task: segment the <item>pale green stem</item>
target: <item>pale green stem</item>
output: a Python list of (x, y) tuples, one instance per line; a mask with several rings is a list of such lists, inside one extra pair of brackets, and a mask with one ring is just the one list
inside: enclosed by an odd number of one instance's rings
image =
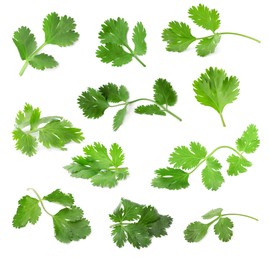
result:
[[(239, 36), (250, 39), (259, 43), (261, 43), (261, 41), (257, 39), (243, 34), (230, 32), (222, 32), (220, 33), (216, 33), (216, 34), (221, 35), (234, 35)], [(199, 40), (211, 37), (215, 35), (215, 34), (212, 35), (206, 36), (204, 37), (196, 38), (196, 40)]]
[(29, 63), (30, 60), (31, 62), (31, 59), (41, 51), (47, 44), (45, 41), (39, 48), (38, 48), (26, 59), (24, 64), (22, 68), (19, 73), (19, 74), (21, 77), (24, 73)]
[(227, 127), (226, 126), (222, 113), (219, 113), (223, 127)]
[(228, 146), (220, 146), (215, 149), (207, 156), (190, 172), (188, 173), (191, 174), (202, 164), (217, 151), (221, 149), (229, 149), (231, 150), (241, 157), (244, 158), (242, 154), (232, 147)]
[(252, 219), (253, 220), (258, 221), (258, 219), (248, 215), (243, 214), (231, 213), (227, 213), (229, 214), (224, 214), (221, 216), (240, 216)]
[(161, 108), (162, 108), (162, 110), (166, 112), (175, 118), (180, 121), (182, 121), (182, 119), (172, 112), (162, 105), (160, 105), (156, 102), (153, 100), (146, 98), (139, 98), (141, 99), (137, 99), (132, 101), (122, 103), (115, 105), (110, 105), (109, 107), (128, 106), (127, 105), (137, 102), (142, 101), (148, 101), (155, 104)]
[(42, 199), (35, 189), (31, 188), (26, 189), (29, 191), (30, 191), (30, 190), (34, 192), (38, 199), (43, 209), (46, 213), (52, 217), (54, 217), (52, 214), (47, 211), (43, 203), (43, 200)]

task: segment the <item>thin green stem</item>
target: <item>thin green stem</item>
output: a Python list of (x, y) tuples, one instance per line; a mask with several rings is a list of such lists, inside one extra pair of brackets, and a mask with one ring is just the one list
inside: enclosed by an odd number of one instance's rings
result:
[(136, 56), (138, 55), (135, 55), (133, 51), (129, 46), (128, 44), (124, 44), (124, 45), (129, 51), (132, 56), (144, 67), (146, 67), (146, 65)]
[(216, 34), (221, 35), (234, 35), (239, 36), (250, 39), (251, 40), (255, 41), (259, 43), (261, 43), (261, 41), (257, 39), (243, 34), (230, 32), (222, 32), (220, 33), (216, 33), (212, 35), (207, 36), (203, 37), (196, 38), (196, 40), (201, 40), (207, 38), (213, 37)]
[(169, 110), (164, 106), (163, 105), (159, 105), (158, 103), (151, 99), (145, 98), (139, 98), (141, 99), (137, 99), (132, 101), (122, 103), (115, 105), (111, 105), (108, 107), (113, 107), (126, 106), (132, 104), (136, 102), (143, 101), (147, 101), (155, 104), (161, 108), (161, 109), (169, 114), (175, 118), (180, 121), (182, 121), (182, 119), (175, 114)]
[(47, 211), (43, 203), (43, 200), (42, 199), (35, 189), (31, 188), (26, 189), (29, 191), (30, 191), (30, 190), (34, 192), (38, 199), (43, 209), (46, 213), (52, 217), (54, 217), (52, 214)]
[(222, 113), (219, 113), (223, 127), (227, 127), (226, 126)]
[(224, 214), (220, 216), (240, 216), (252, 219), (253, 220), (258, 221), (258, 219), (248, 215), (243, 214), (231, 213), (227, 213), (229, 214)]
[(228, 146), (220, 146), (215, 149), (202, 160), (191, 172), (188, 173), (191, 174), (202, 164), (217, 151), (221, 149), (229, 149), (231, 150), (238, 155), (243, 158), (244, 158), (242, 154), (232, 147)]
[(41, 50), (48, 44), (45, 42), (39, 47), (26, 59), (24, 64), (22, 68), (19, 73), (19, 74), (21, 77), (24, 73), (29, 63), (30, 60), (31, 62), (31, 59), (41, 51)]

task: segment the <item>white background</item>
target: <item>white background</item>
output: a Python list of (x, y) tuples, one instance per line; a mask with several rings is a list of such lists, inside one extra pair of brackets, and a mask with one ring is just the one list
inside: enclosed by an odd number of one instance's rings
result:
[[(35, 0), (11, 1), (0, 2), (0, 84), (1, 88), (0, 103), (1, 118), (0, 137), (1, 168), (0, 175), (0, 259), (104, 259), (108, 258), (119, 259), (198, 259), (256, 259), (259, 253), (261, 259), (268, 259), (269, 208), (268, 203), (268, 162), (269, 140), (268, 107), (268, 18), (265, 0), (247, 1), (198, 1), (168, 0), (164, 1), (126, 0), (73, 1), (69, 0), (50, 1), (46, 0)], [(230, 151), (220, 151), (215, 155), (222, 162), (225, 182), (217, 192), (207, 191), (201, 181), (201, 167), (190, 178), (190, 188), (177, 191), (161, 190), (151, 187), (150, 183), (156, 169), (168, 166), (168, 156), (177, 145), (188, 145), (190, 141), (199, 141), (210, 151), (220, 145), (232, 145), (250, 123), (256, 124), (259, 130), (261, 145), (257, 152), (246, 157), (254, 164), (247, 172), (237, 177), (228, 177), (225, 172), (227, 168), (226, 159)], [(77, 97), (88, 87), (96, 88), (109, 82), (126, 85), (132, 99), (143, 97), (151, 98), (153, 94), (152, 87), (156, 79), (161, 77), (170, 81), (178, 93), (178, 102), (171, 110), (183, 118), (182, 124), (171, 117), (151, 117), (136, 115), (131, 106), (123, 126), (115, 133), (112, 129), (112, 118), (117, 110), (108, 110), (102, 118), (94, 120), (84, 118), (76, 103)], [(58, 188), (73, 194), (77, 205), (83, 209), (92, 226), (92, 233), (87, 239), (65, 245), (54, 239), (52, 220), (44, 212), (36, 225), (29, 225), (22, 229), (13, 229), (12, 220), (17, 208), (17, 201), (26, 194), (29, 187), (33, 187), (43, 196)], [(57, 115), (64, 116), (84, 132), (85, 140), (82, 144), (69, 144), (66, 152), (40, 148), (35, 156), (29, 158), (15, 149), (11, 134), (16, 114), (26, 102), (40, 108), (44, 116)], [(69, 15), (75, 19), (80, 37), (78, 42), (72, 47), (62, 48), (55, 46), (47, 46), (44, 52), (53, 55), (60, 64), (57, 69), (41, 71), (28, 67), (23, 77), (17, 75), (23, 63), (12, 40), (13, 33), (22, 25), (28, 26), (35, 35), (39, 46), (43, 41), (42, 21), (47, 14), (54, 11), (61, 15)], [(143, 204), (150, 204), (156, 207), (160, 213), (172, 215), (174, 221), (166, 236), (158, 239), (154, 238), (151, 245), (145, 249), (137, 250), (128, 244), (120, 249), (113, 244), (109, 227), (111, 223), (108, 216), (118, 204), (121, 197)], [(183, 21), (191, 25), (195, 37), (207, 36), (208, 32), (195, 26), (188, 17), (188, 8), (201, 2), (220, 11), (221, 25), (220, 31), (230, 31), (248, 34), (261, 40), (261, 44), (240, 37), (224, 35), (215, 54), (203, 58), (196, 56), (194, 45), (184, 53), (170, 53), (165, 50), (166, 45), (161, 39), (162, 30), (173, 20)], [(121, 145), (126, 155), (125, 165), (129, 167), (130, 177), (112, 189), (93, 187), (89, 181), (70, 177), (63, 167), (71, 162), (71, 158), (82, 153), (82, 147), (97, 141), (109, 147), (114, 141)], [(109, 64), (104, 64), (94, 56), (99, 43), (98, 34), (104, 19), (122, 17), (127, 20), (131, 31), (137, 21), (142, 21), (147, 31), (148, 53), (141, 59), (148, 65), (144, 69), (136, 60), (120, 68), (114, 68)], [(201, 105), (195, 100), (192, 82), (210, 66), (226, 69), (227, 75), (236, 75), (240, 81), (240, 94), (237, 101), (227, 106), (224, 111), (227, 127), (223, 128), (217, 113), (212, 109)], [(183, 231), (189, 223), (200, 219), (201, 215), (216, 207), (223, 207), (225, 212), (245, 213), (259, 218), (259, 222), (234, 216), (234, 236), (230, 242), (224, 243), (218, 240), (211, 229), (205, 239), (199, 243), (191, 244), (184, 240)], [(46, 204), (51, 212), (57, 210)]]

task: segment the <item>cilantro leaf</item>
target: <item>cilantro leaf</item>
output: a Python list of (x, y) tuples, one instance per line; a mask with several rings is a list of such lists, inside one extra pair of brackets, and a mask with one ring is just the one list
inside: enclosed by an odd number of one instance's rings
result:
[(237, 148), (239, 151), (247, 153), (247, 154), (255, 152), (259, 146), (260, 142), (258, 135), (258, 130), (255, 125), (252, 124), (247, 127), (247, 128), (243, 133), (243, 135), (239, 138), (237, 139), (236, 144)]
[(166, 114), (158, 105), (154, 105), (155, 104), (151, 105), (143, 105), (139, 106), (135, 109), (135, 113), (139, 114), (150, 115), (158, 115), (165, 116)]
[(188, 187), (189, 185), (188, 181), (189, 175), (189, 174), (185, 172), (180, 169), (168, 168), (163, 168), (155, 171), (156, 176), (152, 181), (152, 186), (158, 188), (164, 188), (172, 190), (184, 189)]
[[(38, 220), (41, 213), (41, 207), (47, 215), (51, 217), (53, 221), (55, 234), (56, 239), (64, 243), (68, 243), (72, 241), (77, 241), (81, 239), (85, 239), (91, 232), (91, 228), (88, 220), (83, 217), (83, 211), (78, 207), (74, 205), (74, 200), (72, 195), (64, 193), (58, 189), (48, 195), (43, 197), (43, 200), (36, 190), (32, 189), (27, 189), (34, 192), (34, 193), (38, 199), (33, 198), (27, 195), (23, 197), (19, 200), (19, 205), (16, 213), (13, 219), (13, 226), (17, 228), (25, 227), (29, 223), (35, 224)], [(64, 206), (60, 211), (55, 214), (49, 213), (45, 207), (43, 202), (44, 200)]]
[[(72, 141), (79, 143), (85, 138), (82, 135), (81, 130), (77, 128), (73, 128), (70, 122), (58, 116), (46, 117), (41, 117), (41, 113), (38, 107), (34, 109), (30, 104), (25, 104), (24, 110), (17, 113), (15, 129), (12, 133), (13, 134), (13, 138), (16, 142), (16, 149), (29, 156), (33, 156), (37, 151), (38, 141), (43, 144), (47, 148), (54, 147), (65, 151), (65, 145)], [(28, 130), (24, 128), (31, 128)]]
[(58, 189), (48, 195), (43, 197), (43, 201), (44, 200), (51, 202), (57, 203), (61, 205), (69, 207), (73, 206), (74, 202), (74, 198), (73, 198), (72, 194), (66, 194), (61, 191)]
[(109, 215), (110, 219), (115, 223), (112, 227), (111, 235), (113, 236), (113, 242), (119, 247), (123, 247), (127, 241), (136, 248), (141, 249), (139, 248), (147, 247), (150, 245), (153, 237), (159, 237), (167, 235), (166, 229), (169, 228), (172, 223), (172, 218), (169, 216), (160, 215), (154, 207), (150, 206), (141, 205), (125, 199), (121, 199), (121, 203), (119, 205), (112, 214)]
[(17, 228), (21, 228), (26, 226), (28, 223), (35, 224), (38, 220), (41, 214), (41, 209), (38, 204), (39, 202), (38, 200), (27, 195), (26, 195), (19, 200), (19, 205), (16, 213), (13, 219), (13, 227)]
[(202, 216), (203, 219), (212, 219), (213, 217), (217, 217), (221, 216), (221, 214), (223, 210), (222, 208), (219, 208), (211, 210)]
[(76, 31), (75, 33), (76, 25), (74, 19), (65, 15), (65, 16), (60, 17), (57, 13), (53, 12), (46, 17), (43, 22), (43, 30), (45, 34), (45, 42), (48, 44), (52, 44), (60, 46), (60, 47), (64, 47), (72, 45), (78, 40), (79, 36), (79, 35)]
[[(253, 164), (245, 158), (237, 147), (237, 149), (227, 145), (220, 146), (216, 148), (208, 154), (206, 148), (197, 142), (191, 142), (189, 147), (181, 146), (176, 147), (169, 157), (169, 162), (172, 167), (162, 168), (155, 171), (156, 176), (152, 181), (152, 186), (158, 188), (164, 188), (174, 190), (185, 188), (189, 186), (188, 180), (189, 176), (193, 173), (204, 163), (206, 163), (205, 167), (202, 171), (202, 181), (205, 187), (209, 190), (215, 191), (219, 189), (224, 182), (223, 176), (221, 172), (222, 165), (213, 155), (218, 151), (224, 149), (232, 151), (234, 154), (229, 155), (226, 161), (230, 164), (227, 172), (229, 176), (236, 176), (247, 171), (247, 167), (249, 167)], [(246, 151), (255, 151), (259, 144), (259, 139), (256, 126), (250, 125), (241, 138), (237, 140), (237, 144)]]
[(106, 84), (102, 86), (97, 89), (89, 88), (81, 94), (78, 98), (78, 103), (85, 117), (94, 119), (99, 118), (104, 115), (105, 111), (109, 108), (119, 107), (122, 106), (123, 108), (117, 111), (113, 119), (113, 130), (116, 132), (123, 123), (127, 113), (128, 106), (132, 104), (137, 102), (144, 101), (153, 103), (149, 105), (141, 105), (135, 108), (135, 113), (139, 114), (150, 115), (157, 115), (164, 116), (167, 114), (169, 114), (178, 120), (182, 122), (181, 118), (180, 118), (168, 109), (169, 106), (174, 106), (177, 101), (177, 94), (170, 83), (166, 80), (160, 78), (156, 80), (153, 88), (154, 92), (154, 100), (146, 98), (140, 98), (130, 101), (129, 100), (129, 93), (126, 87), (121, 85), (121, 86), (111, 83)]
[(177, 100), (177, 94), (175, 90), (173, 88), (171, 84), (171, 83), (164, 79), (158, 78), (160, 79), (156, 80), (153, 88), (154, 90), (154, 99), (156, 102), (156, 103), (160, 105), (173, 106), (176, 104)]
[(213, 157), (208, 157), (206, 161), (206, 167), (203, 169), (202, 174), (202, 181), (205, 186), (207, 189), (215, 191), (219, 189), (224, 181), (224, 179), (220, 171), (219, 171), (222, 167), (218, 160)]
[[(204, 219), (210, 219), (215, 218), (206, 224), (198, 221), (189, 224), (184, 232), (185, 238), (188, 242), (198, 242), (205, 237), (207, 233), (210, 226), (214, 224), (214, 231), (215, 233), (222, 242), (228, 242), (232, 237), (233, 233), (232, 229), (234, 225), (230, 218), (226, 217), (229, 216), (239, 216), (248, 218), (254, 220), (258, 221), (259, 220), (255, 218), (244, 214), (228, 213), (230, 214), (222, 214), (223, 209), (219, 208), (212, 210), (201, 217)], [(215, 224), (213, 223), (218, 222)]]
[(111, 188), (116, 186), (120, 180), (123, 180), (127, 178), (129, 174), (128, 168), (124, 167), (120, 167), (124, 164), (124, 154), (122, 148), (116, 143), (112, 144), (108, 154), (107, 148), (103, 145), (99, 143), (94, 143), (93, 145), (89, 145), (83, 148), (85, 156), (79, 156), (73, 158), (73, 163), (64, 167), (71, 175), (73, 177), (87, 179), (91, 179), (91, 181), (94, 186), (105, 187)]
[(192, 142), (190, 144), (190, 150), (188, 147), (184, 146), (179, 147), (175, 148), (173, 153), (170, 155), (169, 162), (176, 167), (176, 168), (181, 167), (184, 169), (191, 169), (197, 166), (201, 160), (205, 158), (207, 154), (207, 152), (205, 148), (200, 143)]
[(28, 65), (30, 65), (34, 68), (40, 70), (51, 68), (58, 66), (58, 62), (51, 56), (40, 52), (45, 46), (50, 44), (57, 45), (61, 47), (64, 47), (72, 45), (78, 40), (79, 34), (75, 31), (76, 25), (73, 18), (65, 16), (61, 17), (56, 13), (51, 13), (44, 19), (43, 24), (43, 29), (45, 36), (45, 40), (43, 44), (38, 48), (36, 42), (35, 37), (27, 27), (22, 26), (14, 33), (13, 37), (13, 41), (17, 48), (19, 52), (21, 59), (26, 61), (25, 62), (19, 74), (21, 76), (23, 75)]
[(84, 218), (83, 217), (83, 212), (80, 208), (76, 207), (72, 207), (70, 208), (65, 208), (61, 210), (56, 214), (53, 216), (53, 220), (55, 235), (56, 239), (64, 243), (69, 243), (72, 241), (77, 241), (81, 239), (84, 239), (91, 233), (91, 229), (89, 225), (89, 221)]
[(118, 111), (114, 117), (113, 120), (113, 130), (116, 131), (118, 130), (121, 125), (122, 125), (127, 112), (126, 106), (122, 109), (118, 110)]
[(210, 9), (207, 7), (201, 4), (200, 4), (196, 7), (191, 7), (188, 12), (189, 13), (189, 17), (192, 19), (195, 24), (207, 30), (211, 30), (214, 33), (220, 26), (220, 22), (219, 15), (218, 11), (214, 9)]
[(215, 34), (215, 35), (211, 37), (205, 38), (199, 41), (198, 46), (197, 44), (196, 49), (197, 55), (203, 57), (215, 52), (215, 50), (217, 46), (220, 41), (221, 37), (219, 34)]
[(229, 162), (229, 167), (227, 171), (228, 175), (231, 176), (236, 176), (240, 174), (238, 173), (243, 173), (247, 171), (247, 167), (251, 167), (252, 165), (252, 163), (247, 160), (243, 157), (236, 156), (234, 155), (230, 155), (227, 159), (228, 164)]
[(221, 23), (219, 17), (218, 11), (214, 9), (210, 9), (202, 4), (197, 5), (199, 6), (192, 6), (188, 11), (190, 19), (197, 25), (207, 30), (213, 31), (211, 32), (214, 34), (203, 37), (197, 37), (193, 36), (191, 32), (191, 28), (186, 23), (175, 21), (171, 21), (166, 29), (163, 30), (162, 37), (163, 41), (167, 42), (166, 50), (172, 52), (182, 52), (186, 50), (194, 41), (199, 41), (196, 47), (196, 51), (198, 56), (203, 57), (215, 52), (216, 47), (220, 41), (222, 35), (228, 35), (226, 34), (234, 35), (247, 38), (260, 43), (260, 41), (252, 37), (243, 34), (231, 32), (216, 32), (219, 28)]
[(132, 39), (135, 46), (134, 51), (134, 55), (145, 55), (147, 50), (147, 46), (145, 41), (146, 35), (146, 31), (142, 23), (140, 22), (138, 22), (134, 28), (133, 33)]
[(58, 63), (52, 56), (42, 53), (33, 57), (29, 62), (29, 63), (32, 67), (36, 69), (43, 70), (47, 68), (53, 68), (59, 65), (58, 64)]
[(36, 42), (35, 37), (31, 32), (29, 28), (22, 26), (15, 32), (14, 33), (13, 37), (13, 41), (17, 48), (19, 52), (21, 59), (24, 60), (28, 59), (33, 52), (34, 52), (37, 47), (37, 43)]
[(198, 242), (202, 240), (206, 235), (208, 231), (209, 225), (201, 223), (201, 222), (196, 221), (188, 225), (184, 232), (184, 237), (186, 241), (191, 242)]
[(191, 30), (190, 28), (187, 24), (180, 22), (182, 23), (180, 23), (176, 21), (173, 21), (169, 23), (169, 28), (163, 30), (162, 37), (163, 41), (167, 41), (167, 45), (166, 49), (167, 51), (178, 52), (182, 52), (188, 48), (190, 44), (194, 42), (197, 39), (191, 34)]
[(80, 97), (79, 95), (78, 102), (79, 106), (82, 110), (83, 111), (83, 115), (87, 117), (87, 118), (91, 118), (95, 119), (101, 117), (109, 106), (109, 105), (105, 98), (100, 91), (96, 90), (92, 88), (88, 88), (88, 90), (84, 92), (83, 91)]
[(102, 45), (99, 46), (96, 52), (96, 56), (101, 59), (101, 62), (108, 63), (112, 62), (112, 66), (121, 66), (130, 62), (134, 57), (143, 67), (147, 66), (137, 57), (145, 54), (147, 48), (145, 40), (146, 36), (146, 32), (144, 27), (142, 23), (138, 22), (134, 29), (132, 39), (135, 45), (134, 50), (129, 46), (127, 36), (129, 28), (127, 22), (122, 18), (115, 19), (109, 19), (105, 21), (102, 25), (102, 29), (99, 33), (99, 38)]
[(196, 96), (197, 101), (203, 105), (211, 107), (216, 110), (219, 114), (222, 121), (224, 127), (225, 123), (222, 115), (224, 109), (226, 105), (232, 103), (236, 100), (239, 93), (239, 83), (238, 79), (234, 76), (228, 77), (225, 71), (221, 69), (215, 68), (210, 67), (205, 73), (201, 74), (199, 78), (193, 82), (193, 85)]
[(214, 231), (217, 236), (218, 234), (219, 239), (224, 242), (229, 242), (227, 241), (231, 240), (233, 233), (232, 228), (234, 227), (233, 223), (230, 218), (224, 217), (226, 218), (220, 218), (216, 224), (214, 226)]

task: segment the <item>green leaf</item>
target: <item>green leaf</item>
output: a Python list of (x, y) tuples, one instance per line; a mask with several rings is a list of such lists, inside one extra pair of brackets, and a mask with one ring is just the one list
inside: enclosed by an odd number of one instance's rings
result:
[(169, 28), (163, 30), (162, 37), (163, 41), (167, 41), (167, 45), (166, 49), (167, 51), (176, 52), (182, 52), (188, 48), (190, 44), (196, 40), (196, 38), (191, 34), (191, 30), (189, 26), (188, 25), (184, 23), (180, 23), (176, 21), (173, 21), (169, 23)]
[(214, 33), (218, 28), (219, 30), (220, 22), (219, 15), (218, 11), (214, 9), (210, 9), (202, 4), (200, 4), (196, 7), (194, 6), (189, 9), (188, 14), (189, 12), (189, 17), (192, 19), (195, 24), (207, 30), (211, 30)]
[(154, 87), (154, 99), (158, 105), (165, 105), (172, 106), (176, 104), (177, 100), (177, 94), (175, 90), (173, 88), (171, 84), (171, 83), (164, 79), (160, 79), (162, 78), (156, 80), (153, 89)]
[(125, 231), (124, 227), (123, 227), (119, 225), (115, 226), (112, 229), (111, 235), (113, 236), (113, 241), (119, 248), (123, 247), (125, 243), (127, 240), (127, 235)]
[(68, 193), (69, 194), (64, 193), (58, 189), (48, 195), (43, 197), (43, 200), (49, 201), (50, 202), (57, 203), (61, 205), (69, 207), (73, 206), (74, 202), (74, 198), (73, 198), (72, 194)]
[(228, 175), (231, 176), (236, 176), (247, 171), (247, 167), (251, 167), (252, 165), (253, 164), (246, 159), (246, 158), (233, 155), (230, 155), (227, 159), (228, 164), (229, 162), (229, 167), (227, 171)]
[(22, 26), (24, 27), (20, 27), (16, 32), (15, 31), (13, 37), (13, 41), (17, 48), (19, 52), (21, 59), (24, 60), (28, 59), (31, 55), (36, 49), (37, 48), (37, 44), (35, 38), (35, 37), (31, 32), (29, 28)]
[(119, 167), (119, 166), (123, 165), (125, 157), (122, 149), (118, 144), (114, 143), (111, 146), (109, 153), (110, 153), (111, 159), (112, 162), (115, 167)]
[(111, 44), (120, 45), (127, 44), (127, 34), (129, 29), (128, 27), (128, 23), (122, 18), (117, 18), (117, 20), (113, 19), (109, 19), (105, 21), (102, 25), (102, 29), (99, 33), (99, 40), (100, 38), (102, 44), (113, 43)]
[(51, 56), (43, 53), (36, 55), (29, 61), (29, 64), (34, 68), (39, 70), (43, 70), (49, 68), (53, 68), (57, 66), (58, 66), (58, 62)]
[(209, 226), (208, 224), (204, 224), (200, 222), (196, 221), (188, 225), (185, 231), (184, 232), (184, 237), (186, 241), (191, 242), (198, 242), (200, 241), (206, 236)]
[(82, 133), (80, 129), (76, 128), (73, 128), (71, 123), (69, 121), (65, 120), (59, 121), (61, 120), (53, 120), (41, 128), (39, 130), (39, 142), (40, 142), (47, 148), (53, 147), (65, 150), (64, 146), (72, 141), (78, 143), (85, 139), (84, 138)]
[(231, 238), (233, 234), (232, 227), (233, 229), (233, 223), (230, 218), (224, 217), (226, 218), (220, 218), (218, 222), (214, 225), (214, 231), (217, 236), (218, 234), (219, 239), (224, 242), (228, 242)]
[(100, 58), (103, 63), (111, 63), (112, 61), (112, 66), (119, 67), (120, 67), (123, 65), (127, 64), (132, 61), (133, 56), (129, 53), (124, 50), (123, 47), (120, 46), (115, 44), (109, 43), (107, 43), (107, 44), (99, 46), (97, 51), (96, 52), (96, 57)]
[(239, 93), (239, 83), (238, 79), (234, 76), (228, 77), (224, 70), (210, 67), (205, 73), (200, 75), (200, 78), (194, 81), (193, 85), (196, 96), (197, 101), (203, 105), (211, 107), (216, 110), (220, 114), (222, 114), (224, 108), (227, 104), (231, 103), (236, 100)]
[(116, 84), (110, 83), (106, 84), (99, 88), (100, 93), (103, 95), (108, 102), (117, 103), (121, 102), (121, 101), (125, 102), (129, 98), (129, 94), (128, 91), (125, 86), (120, 86), (119, 88)]
[(126, 106), (122, 109), (118, 110), (118, 111), (114, 117), (113, 120), (113, 130), (116, 131), (118, 130), (121, 125), (122, 125), (127, 112), (127, 110)]
[(135, 55), (142, 55), (146, 54), (147, 48), (146, 42), (145, 41), (146, 35), (146, 31), (142, 23), (140, 22), (138, 22), (134, 28), (133, 33), (132, 39), (135, 45), (134, 54)]
[(94, 186), (105, 187), (111, 188), (116, 186), (120, 180), (123, 180), (127, 178), (129, 174), (128, 168), (124, 167), (120, 168), (120, 167), (124, 162), (124, 154), (121, 147), (117, 144), (113, 143), (109, 151), (110, 155), (108, 155), (107, 148), (103, 145), (99, 143), (94, 143), (93, 145), (89, 145), (83, 148), (86, 157), (80, 156), (74, 157), (72, 163), (64, 168), (70, 172), (72, 177), (87, 179), (91, 179), (91, 181)]
[(53, 44), (62, 47), (73, 45), (78, 39), (79, 35), (76, 31), (75, 33), (76, 25), (73, 18), (65, 16), (61, 17), (56, 13), (55, 12), (50, 14), (44, 19), (43, 24), (43, 30), (45, 34), (45, 40), (46, 44)]
[(179, 147), (175, 148), (174, 152), (170, 155), (169, 162), (177, 168), (181, 167), (184, 169), (191, 169), (197, 166), (201, 160), (202, 160), (206, 157), (207, 153), (206, 149), (200, 143), (192, 142), (190, 144), (190, 150), (188, 147), (184, 146)]
[(19, 201), (19, 205), (16, 213), (13, 219), (13, 226), (16, 228), (20, 228), (25, 227), (28, 223), (35, 224), (38, 220), (41, 214), (41, 209), (38, 204), (40, 204), (38, 200), (27, 195), (27, 196), (22, 197)]
[(215, 191), (219, 189), (224, 181), (224, 179), (220, 171), (219, 171), (222, 167), (218, 160), (211, 156), (212, 157), (207, 158), (206, 163), (207, 164), (205, 168), (203, 169), (202, 174), (202, 181), (205, 186), (207, 189)]
[(215, 52), (215, 50), (217, 46), (220, 41), (221, 37), (221, 35), (217, 34), (215, 34), (211, 37), (205, 38), (199, 41), (198, 45), (196, 47), (196, 51), (199, 56), (203, 57)]
[(223, 210), (222, 208), (219, 208), (211, 210), (202, 216), (203, 219), (212, 219), (213, 217), (217, 217), (221, 216), (221, 214)]
[(188, 181), (189, 175), (189, 174), (179, 169), (169, 168), (163, 168), (155, 171), (156, 176), (152, 181), (152, 186), (159, 188), (164, 188), (172, 190), (184, 189), (188, 187), (189, 185)]
[(20, 150), (23, 154), (25, 154), (29, 156), (33, 156), (37, 152), (37, 148), (38, 144), (36, 138), (31, 135), (24, 132), (19, 128), (16, 128), (12, 133), (13, 137), (14, 138), (12, 139), (16, 141), (16, 146), (15, 144), (16, 150)]
[(83, 212), (80, 208), (76, 207), (71, 207), (73, 208), (65, 208), (61, 210), (56, 214), (53, 217), (53, 219), (55, 234), (56, 239), (64, 243), (68, 243), (72, 241), (77, 241), (81, 239), (85, 239), (91, 232), (91, 227), (90, 229), (89, 221), (84, 218), (83, 217)]
[(139, 106), (135, 109), (135, 113), (139, 114), (150, 115), (157, 115), (164, 116), (167, 114), (157, 105), (153, 104), (151, 105), (143, 105)]
[(16, 121), (16, 125), (17, 123), (18, 127), (23, 127), (29, 124), (34, 109), (33, 109), (32, 105), (31, 105), (27, 103), (24, 105), (24, 109), (23, 111), (19, 111), (17, 114)]
[(40, 123), (41, 117), (41, 112), (39, 108), (35, 108), (34, 110), (33, 108), (30, 118), (30, 120), (24, 123), (30, 124), (30, 130), (33, 131), (31, 130), (36, 130)]
[[(170, 216), (166, 216), (160, 215), (154, 207), (150, 206), (141, 205), (130, 201), (125, 199), (122, 199), (120, 204), (113, 213), (109, 215), (110, 219), (117, 224), (113, 225), (112, 234), (114, 243), (119, 247), (121, 247), (125, 244), (126, 240), (136, 248), (146, 247), (150, 245), (152, 237), (159, 237), (167, 235), (166, 228), (169, 228), (172, 223), (172, 219)], [(132, 221), (129, 224), (128, 221)]]
[(78, 101), (79, 106), (82, 111), (83, 111), (83, 115), (88, 118), (93, 118), (95, 119), (101, 117), (109, 106), (109, 105), (102, 93), (92, 88), (88, 88), (88, 90), (84, 92), (79, 96)]
[(238, 150), (242, 152), (248, 153), (252, 153), (256, 151), (260, 144), (259, 136), (258, 135), (258, 130), (256, 126), (252, 124), (247, 127), (247, 128), (243, 133), (241, 137), (236, 140), (236, 145)]

